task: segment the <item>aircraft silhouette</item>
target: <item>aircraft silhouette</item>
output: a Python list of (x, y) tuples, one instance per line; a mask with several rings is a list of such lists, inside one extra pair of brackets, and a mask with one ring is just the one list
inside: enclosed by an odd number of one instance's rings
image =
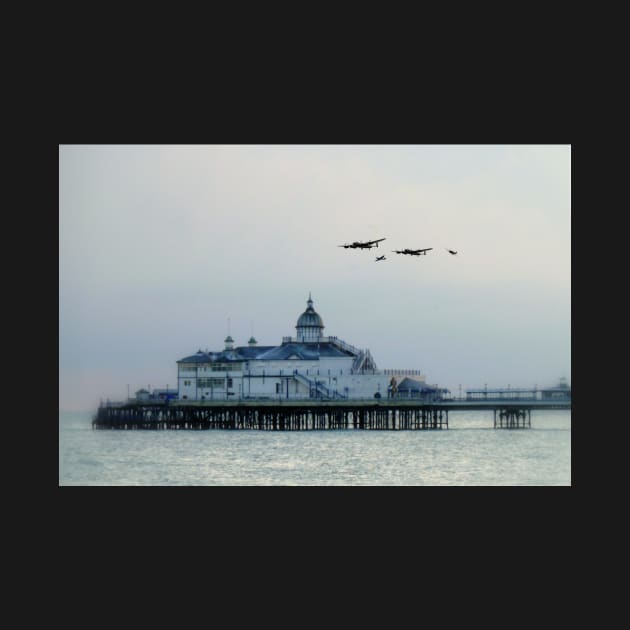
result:
[(386, 259), (385, 255), (383, 255), (378, 257), (374, 260), (376, 261), (379, 261), (386, 260)]
[(413, 250), (407, 248), (403, 250), (391, 250), (398, 254), (411, 255), (419, 256), (420, 255), (426, 255), (426, 252), (433, 249), (434, 248), (429, 248)]
[(450, 254), (455, 255), (457, 254), (457, 251), (455, 251), (445, 248)]
[(368, 249), (374, 247), (378, 247), (378, 243), (387, 239), (382, 238), (376, 240), (364, 242), (360, 242), (356, 241), (349, 244), (339, 245), (339, 247), (350, 248), (359, 248), (363, 249), (367, 248)]

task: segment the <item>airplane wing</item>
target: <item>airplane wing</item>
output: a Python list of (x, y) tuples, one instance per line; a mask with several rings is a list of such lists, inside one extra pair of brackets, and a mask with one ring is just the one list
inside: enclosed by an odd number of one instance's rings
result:
[(372, 240), (374, 241), (369, 241), (364, 244), (368, 245), (375, 244), (383, 241), (387, 239), (385, 238), (380, 238), (382, 239)]

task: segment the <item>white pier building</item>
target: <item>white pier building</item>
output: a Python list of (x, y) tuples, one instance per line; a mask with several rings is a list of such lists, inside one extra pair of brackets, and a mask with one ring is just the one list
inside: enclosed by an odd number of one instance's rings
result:
[(246, 346), (234, 346), (234, 340), (228, 334), (223, 351), (214, 352), (201, 351), (177, 361), (178, 371), (178, 396), (179, 400), (292, 399), (322, 398), (333, 399), (360, 399), (386, 397), (393, 377), (395, 386), (410, 378), (422, 389), (426, 378), (417, 370), (379, 370), (368, 349), (359, 349), (336, 337), (323, 335), (324, 325), (321, 317), (314, 309), (310, 293), (306, 309), (298, 318), (295, 337), (284, 337), (279, 346), (259, 346), (254, 337), (250, 338)]

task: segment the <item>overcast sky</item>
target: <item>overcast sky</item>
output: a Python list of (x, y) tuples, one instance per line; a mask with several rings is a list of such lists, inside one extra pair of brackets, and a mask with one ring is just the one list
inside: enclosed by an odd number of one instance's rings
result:
[[(561, 377), (571, 378), (571, 208), (571, 146), (505, 145), (228, 145), (64, 145), (60, 147), (60, 407), (65, 410), (94, 410), (101, 398), (122, 399), (141, 387), (176, 387), (176, 361), (201, 349), (222, 350), (229, 326), (236, 345), (246, 345), (252, 331), (260, 345), (279, 345), (283, 336), (293, 335), (310, 290), (327, 335), (335, 335), (359, 348), (369, 348), (379, 368), (421, 368), (427, 380), (458, 393), (458, 387), (551, 386)], [(364, 251), (339, 248), (344, 242), (385, 238), (378, 248)], [(425, 257), (397, 256), (392, 249), (434, 247)], [(375, 257), (383, 253), (388, 259), (377, 263)]]

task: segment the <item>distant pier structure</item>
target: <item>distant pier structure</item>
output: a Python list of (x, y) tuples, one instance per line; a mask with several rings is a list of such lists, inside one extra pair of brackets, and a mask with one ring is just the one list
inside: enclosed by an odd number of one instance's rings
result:
[(512, 429), (525, 428), (531, 428), (531, 409), (512, 408), (494, 409), (494, 428), (508, 428)]
[(283, 431), (334, 430), (415, 430), (448, 429), (448, 409), (434, 405), (419, 405), (409, 401), (375, 403), (374, 401), (287, 401), (249, 400), (237, 402), (184, 402), (105, 404), (100, 406), (93, 420), (93, 429), (155, 429), (189, 429), (204, 430), (213, 429), (234, 430), (239, 429)]
[(477, 401), (454, 399), (428, 402), (411, 398), (406, 399), (328, 400), (279, 400), (207, 401), (129, 401), (125, 403), (105, 403), (100, 406), (93, 420), (93, 429), (121, 429), (125, 430), (144, 429), (185, 429), (202, 430), (213, 429), (234, 430), (239, 429), (284, 431), (301, 430), (437, 430), (449, 428), (449, 411), (494, 411), (494, 429), (531, 429), (531, 410), (571, 409), (571, 400), (509, 400)]
[(197, 429), (310, 430), (420, 430), (449, 429), (448, 411), (494, 411), (494, 428), (531, 428), (531, 409), (571, 409), (570, 388), (564, 383), (555, 388), (526, 390), (514, 389), (466, 390), (466, 398), (452, 398), (448, 389), (426, 383), (426, 379), (419, 369), (379, 369), (369, 349), (360, 349), (337, 337), (323, 335), (324, 325), (309, 293), (306, 310), (300, 314), (295, 325), (296, 335), (283, 337), (280, 346), (261, 346), (252, 335), (246, 346), (236, 346), (229, 332), (223, 349), (218, 351), (200, 350), (177, 361), (177, 388), (141, 389), (125, 401), (101, 403), (93, 420), (93, 429)]
[(564, 402), (571, 402), (571, 388), (567, 383), (566, 378), (561, 378), (558, 384), (552, 387), (512, 388), (509, 385), (507, 388), (489, 389), (486, 387), (466, 390), (466, 399), (471, 401), (475, 400), (492, 401), (502, 400), (523, 401), (537, 400), (553, 402), (553, 401)]

